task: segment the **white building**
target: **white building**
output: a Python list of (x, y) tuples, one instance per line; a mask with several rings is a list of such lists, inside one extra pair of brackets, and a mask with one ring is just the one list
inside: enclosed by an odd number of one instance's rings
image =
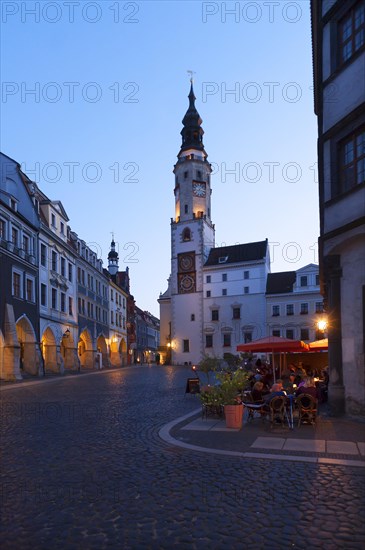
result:
[(61, 202), (50, 200), (37, 188), (37, 198), (41, 223), (39, 235), (39, 300), (41, 349), (44, 362), (45, 372), (63, 372), (64, 368), (75, 370), (79, 368), (76, 345), (78, 338), (77, 296), (76, 269), (76, 256), (69, 240), (69, 228), (67, 224), (69, 220)]
[(365, 4), (364, 0), (312, 0), (312, 35), (314, 70), (314, 89), (315, 111), (318, 117), (318, 151), (320, 222), (319, 255), (321, 274), (321, 284), (329, 320), (329, 399), (333, 412), (365, 415), (365, 363), (364, 359), (365, 323)]
[(224, 353), (236, 354), (236, 347), (239, 343), (248, 342), (263, 337), (263, 332), (265, 325), (265, 292), (267, 275), (270, 268), (269, 248), (267, 241), (217, 248), (212, 248), (203, 269), (204, 283), (204, 302), (203, 353), (222, 357)]
[(326, 335), (318, 328), (318, 322), (327, 320), (323, 310), (323, 299), (320, 293), (319, 280), (319, 266), (314, 264), (310, 264), (296, 271), (272, 273), (267, 276), (266, 303), (267, 335), (283, 337), (308, 342), (322, 338)]

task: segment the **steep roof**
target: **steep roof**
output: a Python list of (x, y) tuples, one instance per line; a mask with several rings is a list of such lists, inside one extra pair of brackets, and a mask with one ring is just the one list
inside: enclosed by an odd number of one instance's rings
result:
[(204, 266), (219, 265), (231, 264), (236, 263), (261, 260), (265, 258), (267, 253), (268, 242), (267, 239), (264, 241), (235, 245), (213, 248), (211, 249), (207, 260)]
[(296, 280), (296, 271), (290, 271), (288, 272), (284, 272), (272, 273), (268, 274), (266, 290), (266, 294), (283, 294), (293, 292), (293, 286)]

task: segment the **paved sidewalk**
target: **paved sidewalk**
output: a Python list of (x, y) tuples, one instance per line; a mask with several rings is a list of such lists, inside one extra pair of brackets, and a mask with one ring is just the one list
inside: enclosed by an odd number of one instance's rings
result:
[(215, 418), (202, 418), (200, 409), (196, 409), (193, 413), (177, 419), (164, 427), (160, 432), (160, 437), (171, 444), (197, 451), (238, 456), (245, 458), (275, 459), (280, 460), (299, 461), (365, 467), (365, 422), (355, 420), (343, 417), (338, 419), (325, 414), (319, 415), (315, 426), (305, 424), (299, 427), (296, 422), (293, 429), (286, 427), (270, 427), (269, 421), (256, 418), (248, 423), (245, 416), (241, 430), (226, 428), (224, 420)]

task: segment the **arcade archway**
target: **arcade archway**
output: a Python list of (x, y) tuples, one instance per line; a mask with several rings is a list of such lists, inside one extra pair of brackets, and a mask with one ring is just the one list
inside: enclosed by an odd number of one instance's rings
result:
[(90, 333), (88, 329), (84, 329), (81, 333), (79, 337), (78, 346), (78, 354), (80, 363), (82, 368), (87, 368), (91, 369), (94, 368), (94, 355), (92, 339)]
[(20, 348), (20, 367), (21, 371), (34, 375), (40, 374), (39, 373), (42, 361), (40, 351), (38, 346), (34, 329), (28, 318), (24, 314), (16, 323), (16, 330)]
[(102, 354), (102, 366), (105, 367), (109, 366), (108, 351), (107, 345), (106, 342), (105, 338), (102, 334), (98, 336), (97, 343), (97, 351)]

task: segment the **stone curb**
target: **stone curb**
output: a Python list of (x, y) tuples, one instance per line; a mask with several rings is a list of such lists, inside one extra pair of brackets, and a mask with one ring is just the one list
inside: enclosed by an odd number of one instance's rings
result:
[(216, 449), (189, 444), (176, 439), (169, 433), (173, 428), (180, 423), (201, 412), (200, 408), (170, 422), (164, 426), (159, 431), (159, 437), (168, 444), (192, 451), (242, 458), (252, 459), (252, 458), (268, 460), (278, 460), (298, 462), (304, 462), (321, 465), (322, 464), (341, 465), (346, 466), (365, 467), (365, 461), (346, 459), (339, 459), (327, 457), (310, 457), (299, 455), (293, 455), (247, 452), (232, 451), (226, 450)]

